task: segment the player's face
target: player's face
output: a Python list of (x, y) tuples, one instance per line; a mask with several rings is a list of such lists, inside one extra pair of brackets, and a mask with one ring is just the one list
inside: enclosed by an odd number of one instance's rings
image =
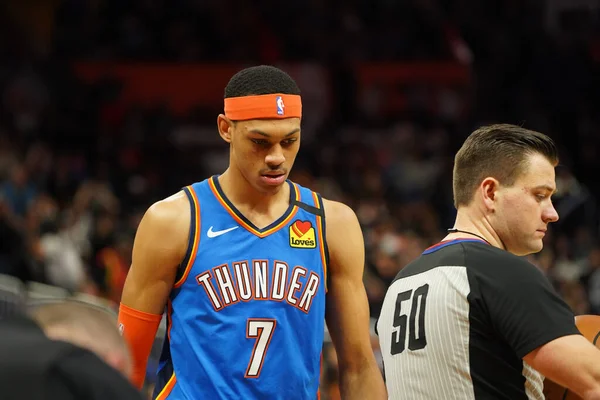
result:
[(546, 158), (539, 154), (533, 154), (528, 157), (528, 165), (512, 187), (502, 187), (498, 190), (497, 207), (493, 215), (493, 223), (496, 230), (505, 245), (507, 250), (514, 254), (521, 256), (541, 251), (543, 247), (543, 239), (549, 223), (558, 221), (558, 215), (551, 201), (551, 196), (556, 188), (554, 167)]
[(235, 124), (232, 140), (231, 152), (232, 160), (248, 182), (259, 191), (265, 193), (273, 193), (278, 191), (285, 182), (294, 163), (300, 144), (300, 130), (301, 122), (299, 118), (289, 118), (278, 120), (257, 120), (241, 121)]

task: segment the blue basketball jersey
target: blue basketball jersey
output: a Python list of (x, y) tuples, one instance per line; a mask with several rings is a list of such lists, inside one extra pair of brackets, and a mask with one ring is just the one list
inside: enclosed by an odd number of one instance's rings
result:
[(261, 399), (317, 399), (319, 386), (321, 357), (324, 334), (327, 253), (323, 204), (319, 195), (290, 181), (290, 205), (284, 215), (267, 227), (259, 229), (246, 219), (224, 195), (217, 178), (213, 177), (184, 188), (190, 202), (192, 218), (188, 251), (170, 297), (167, 308), (167, 333), (159, 367), (154, 397), (158, 399)]

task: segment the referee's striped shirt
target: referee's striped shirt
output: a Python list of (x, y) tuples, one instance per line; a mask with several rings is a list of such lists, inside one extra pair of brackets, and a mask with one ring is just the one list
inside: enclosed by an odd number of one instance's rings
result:
[(403, 269), (388, 289), (376, 327), (383, 356), (386, 383), (390, 399), (430, 400), (509, 399), (543, 399), (543, 376), (526, 364), (523, 357), (540, 346), (562, 336), (579, 333), (574, 323), (574, 315), (568, 306), (557, 294), (541, 271), (524, 259), (489, 245), (478, 239), (460, 239), (442, 242), (429, 248), (418, 258)]

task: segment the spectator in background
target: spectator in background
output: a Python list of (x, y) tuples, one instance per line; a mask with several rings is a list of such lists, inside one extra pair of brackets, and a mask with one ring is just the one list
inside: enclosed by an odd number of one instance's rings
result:
[(116, 304), (120, 302), (121, 296), (131, 261), (131, 255), (133, 244), (132, 236), (128, 234), (119, 234), (115, 236), (112, 244), (105, 247), (97, 253), (95, 269), (96, 275), (102, 295)]
[(600, 246), (596, 245), (591, 251), (588, 256), (587, 261), (588, 273), (583, 280), (589, 298), (590, 306), (590, 311), (595, 314), (600, 314)]
[(104, 310), (81, 302), (70, 301), (36, 305), (29, 313), (31, 317), (43, 330), (50, 339), (69, 342), (91, 351), (125, 376), (130, 377), (132, 369), (132, 362), (130, 353), (127, 345), (121, 336), (117, 328), (117, 319)]
[(117, 330), (115, 319), (89, 305), (64, 302), (53, 304), (43, 305), (33, 310), (31, 319), (24, 315), (14, 316), (3, 321), (0, 326), (0, 388), (3, 400), (92, 400), (99, 399), (129, 400), (142, 399), (141, 394), (128, 382), (126, 375), (132, 370), (128, 350)]
[(30, 206), (34, 200), (37, 194), (37, 189), (33, 183), (29, 178), (27, 171), (22, 164), (17, 164), (12, 167), (10, 174), (10, 179), (4, 182), (4, 183), (0, 188), (0, 194), (5, 200), (10, 209), (18, 218), (24, 218)]
[(81, 254), (75, 243), (71, 238), (65, 225), (64, 215), (60, 215), (56, 205), (51, 198), (44, 196), (39, 196), (37, 206), (41, 219), (39, 229), (40, 238), (39, 243), (40, 254), (45, 264), (45, 275), (47, 282), (53, 285), (61, 287), (71, 291), (82, 291), (86, 280), (86, 272)]

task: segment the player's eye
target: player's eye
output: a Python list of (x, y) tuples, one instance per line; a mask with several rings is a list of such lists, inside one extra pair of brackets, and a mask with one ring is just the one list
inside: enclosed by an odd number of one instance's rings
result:
[(545, 194), (537, 194), (536, 197), (538, 201), (541, 201), (545, 200), (548, 196)]
[(249, 139), (255, 144), (263, 146), (268, 144), (268, 140), (264, 139)]
[(295, 138), (289, 138), (291, 139), (287, 139), (283, 141), (282, 140), (282, 145), (287, 146), (291, 145), (298, 140)]

